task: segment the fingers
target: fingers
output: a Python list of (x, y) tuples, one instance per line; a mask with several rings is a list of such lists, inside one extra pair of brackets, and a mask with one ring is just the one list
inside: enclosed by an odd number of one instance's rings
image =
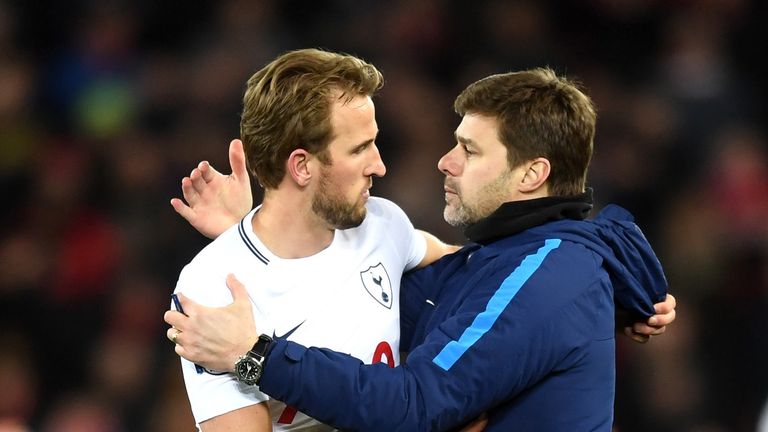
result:
[(676, 319), (676, 299), (670, 294), (668, 294), (664, 302), (659, 302), (653, 306), (657, 314), (649, 318), (648, 325), (658, 327), (662, 327), (670, 324)]
[(666, 314), (675, 310), (676, 306), (676, 300), (674, 296), (670, 294), (667, 294), (666, 299), (662, 302), (655, 304), (654, 307), (656, 314)]
[(177, 311), (173, 310), (169, 310), (164, 313), (163, 319), (166, 323), (170, 325), (176, 329), (181, 329), (185, 328), (185, 323), (188, 317), (181, 313)]
[(230, 165), (233, 175), (239, 180), (248, 180), (249, 178), (247, 170), (246, 161), (243, 144), (241, 140), (235, 139), (231, 141), (229, 149), (229, 157)]
[(181, 200), (177, 198), (173, 198), (170, 202), (175, 211), (186, 220), (191, 223), (191, 222), (194, 217), (194, 211)]
[(183, 196), (186, 202), (193, 206), (196, 204), (200, 197), (198, 191), (195, 190), (192, 180), (188, 177), (184, 177), (182, 180), (182, 190)]
[(208, 184), (217, 178), (223, 176), (217, 170), (206, 161), (201, 161), (196, 168), (192, 170), (189, 177), (185, 177), (182, 181), (182, 188), (185, 198), (193, 207), (197, 201), (203, 194)]
[(655, 315), (649, 318), (648, 324), (655, 327), (662, 327), (671, 324), (676, 318), (676, 312), (677, 311), (673, 310), (667, 313), (659, 315)]
[(178, 345), (182, 343), (179, 340), (180, 335), (181, 337), (182, 332), (176, 328), (172, 327), (166, 331), (166, 337), (172, 342)]
[(176, 339), (176, 345), (173, 349), (179, 357), (182, 357), (190, 361), (195, 364), (196, 369), (200, 367), (196, 364), (198, 360), (192, 354), (193, 350), (189, 350), (183, 346), (185, 345), (181, 341), (181, 336)]
[(632, 330), (635, 334), (639, 334), (649, 336), (658, 335), (663, 334), (666, 330), (666, 326), (651, 326), (644, 323), (636, 323), (632, 325)]
[(634, 341), (642, 344), (646, 343), (650, 339), (650, 335), (639, 334), (634, 331), (632, 327), (625, 327), (624, 330), (624, 334)]
[(178, 291), (177, 296), (178, 301), (181, 305), (184, 312), (182, 315), (186, 318), (191, 317), (197, 315), (200, 310), (203, 306), (191, 299), (187, 297), (182, 293)]
[(202, 192), (207, 183), (203, 178), (202, 174), (199, 168), (194, 168), (189, 177), (192, 183), (192, 186), (198, 195), (202, 194)]
[(250, 302), (250, 298), (248, 293), (244, 285), (232, 274), (228, 274), (226, 279), (226, 283), (232, 294), (233, 299), (235, 302), (242, 301), (246, 301)]
[(212, 166), (206, 161), (202, 161), (198, 166), (197, 170), (198, 169), (202, 176), (202, 179), (206, 182), (204, 183), (209, 183), (214, 180), (218, 176), (222, 175)]

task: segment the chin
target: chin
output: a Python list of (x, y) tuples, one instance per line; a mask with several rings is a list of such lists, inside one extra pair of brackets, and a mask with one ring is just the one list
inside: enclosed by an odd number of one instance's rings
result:
[(453, 227), (462, 228), (466, 227), (474, 223), (478, 220), (473, 220), (464, 212), (453, 210), (448, 207), (446, 207), (443, 215), (446, 222)]
[(336, 225), (336, 229), (348, 229), (355, 228), (361, 225), (364, 221), (367, 214), (367, 210), (364, 206), (353, 213), (349, 214), (337, 221)]
[(355, 223), (355, 227), (361, 225), (364, 221), (366, 217), (367, 213), (367, 209), (363, 206), (357, 214), (353, 217), (353, 222)]

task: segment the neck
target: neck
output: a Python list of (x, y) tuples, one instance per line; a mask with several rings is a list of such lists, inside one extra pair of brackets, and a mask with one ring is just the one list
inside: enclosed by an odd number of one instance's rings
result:
[(271, 190), (266, 193), (260, 209), (254, 215), (251, 222), (254, 232), (269, 250), (278, 257), (289, 259), (301, 258), (313, 255), (328, 247), (333, 240), (335, 230), (313, 212), (311, 206), (311, 199), (307, 194), (276, 190)]
[(565, 219), (580, 220), (585, 219), (592, 208), (592, 189), (588, 188), (584, 193), (573, 196), (551, 196), (527, 200), (519, 200), (505, 203), (488, 216), (465, 228), (465, 235), (472, 241), (486, 245), (491, 243), (503, 237), (507, 237), (548, 222)]

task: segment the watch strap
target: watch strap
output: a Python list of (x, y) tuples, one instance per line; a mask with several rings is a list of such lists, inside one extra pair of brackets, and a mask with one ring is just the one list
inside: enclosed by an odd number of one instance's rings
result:
[(265, 334), (261, 334), (249, 352), (252, 355), (258, 359), (261, 360), (266, 356), (269, 346), (273, 340), (272, 338)]
[(262, 334), (257, 340), (253, 347), (249, 351), (239, 358), (235, 364), (235, 375), (238, 381), (248, 385), (257, 385), (263, 372), (263, 368), (267, 352), (272, 340), (269, 336)]

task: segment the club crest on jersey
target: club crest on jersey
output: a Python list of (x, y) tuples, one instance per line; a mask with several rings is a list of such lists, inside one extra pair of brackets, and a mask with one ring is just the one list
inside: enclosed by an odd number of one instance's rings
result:
[(393, 299), (391, 282), (385, 268), (381, 262), (378, 265), (372, 266), (365, 270), (360, 272), (361, 278), (364, 286), (368, 293), (379, 303), (389, 309), (391, 308)]

